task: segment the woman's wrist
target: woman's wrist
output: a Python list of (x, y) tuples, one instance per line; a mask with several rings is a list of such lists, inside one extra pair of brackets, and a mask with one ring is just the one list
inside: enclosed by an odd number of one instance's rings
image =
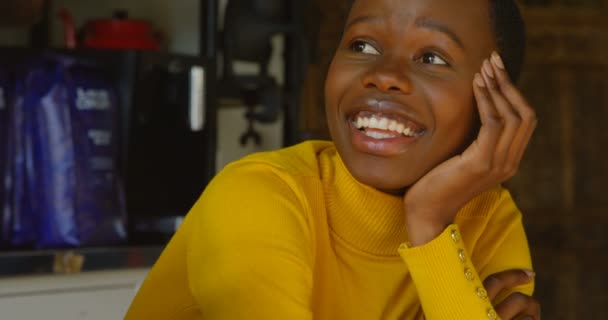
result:
[[(419, 210), (417, 211), (412, 210), (407, 212), (407, 216), (406, 221), (407, 221), (408, 241), (413, 246), (421, 246), (431, 241), (440, 235), (445, 229), (448, 226), (452, 223), (452, 220), (446, 221), (439, 221), (436, 217), (447, 216), (443, 214), (440, 215), (435, 212), (423, 212)], [(435, 219), (430, 218), (435, 217)]]
[(441, 234), (449, 224), (414, 223), (410, 223), (408, 220), (408, 238), (409, 243), (413, 246), (420, 246), (425, 244), (433, 240)]

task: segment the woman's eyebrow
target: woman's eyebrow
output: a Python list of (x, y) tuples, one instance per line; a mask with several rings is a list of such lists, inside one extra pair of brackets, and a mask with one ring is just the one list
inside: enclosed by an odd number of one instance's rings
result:
[(462, 41), (454, 31), (453, 31), (447, 26), (443, 24), (438, 21), (431, 19), (427, 17), (420, 17), (415, 20), (415, 25), (418, 27), (424, 28), (443, 33), (453, 40), (460, 48), (464, 50), (464, 45)]
[(381, 18), (377, 16), (367, 15), (362, 15), (354, 18), (350, 21), (348, 21), (345, 27), (345, 30), (356, 24), (363, 23), (377, 23), (381, 22)]

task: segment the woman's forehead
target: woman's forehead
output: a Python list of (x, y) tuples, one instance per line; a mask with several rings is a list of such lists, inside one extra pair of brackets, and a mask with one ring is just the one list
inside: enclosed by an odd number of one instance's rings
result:
[(463, 44), (472, 44), (482, 39), (494, 40), (490, 20), (489, 4), (487, 0), (355, 0), (346, 23), (347, 28), (361, 20), (378, 25), (385, 25), (396, 30), (402, 30), (411, 26), (420, 27), (428, 27), (436, 31), (441, 31)]
[(403, 22), (420, 17), (429, 17), (435, 20), (441, 20), (448, 24), (482, 24), (486, 25), (490, 22), (489, 3), (487, 0), (356, 0), (351, 8), (348, 21), (361, 15), (368, 16), (375, 16), (385, 19), (389, 18)]

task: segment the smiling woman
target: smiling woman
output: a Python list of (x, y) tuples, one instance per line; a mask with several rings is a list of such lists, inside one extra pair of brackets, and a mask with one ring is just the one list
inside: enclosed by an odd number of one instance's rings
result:
[(126, 319), (432, 319), (517, 319), (526, 315), (539, 320), (539, 305), (531, 296), (534, 276), (521, 215), (509, 194), (500, 184), (514, 175), (536, 125), (534, 112), (510, 80), (508, 69), (514, 76), (513, 63), (502, 59), (500, 41), (518, 39), (516, 43), (505, 43), (508, 48), (523, 48), (523, 37), (504, 37), (495, 30), (494, 2), (510, 2), (511, 14), (501, 18), (521, 26), (521, 19), (513, 1), (462, 0), (356, 0), (353, 5), (325, 82), (325, 104), (327, 119), (333, 141), (310, 141), (282, 150), (252, 155), (227, 166), (209, 185), (145, 281)]

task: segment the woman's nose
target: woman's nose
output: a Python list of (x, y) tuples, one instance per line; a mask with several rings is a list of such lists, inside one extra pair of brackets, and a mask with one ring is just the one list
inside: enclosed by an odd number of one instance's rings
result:
[(408, 70), (409, 66), (402, 62), (394, 61), (380, 60), (366, 72), (362, 78), (362, 83), (365, 88), (375, 88), (386, 93), (398, 93), (407, 94), (411, 92), (412, 88), (412, 83), (410, 77), (409, 79)]

